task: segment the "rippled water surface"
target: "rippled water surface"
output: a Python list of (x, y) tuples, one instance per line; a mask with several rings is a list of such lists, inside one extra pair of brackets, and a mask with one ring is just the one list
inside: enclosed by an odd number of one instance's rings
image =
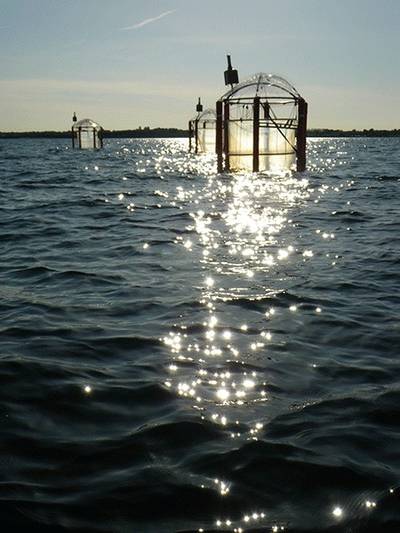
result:
[(0, 141), (1, 255), (0, 272), (1, 396), (0, 515), (3, 531), (196, 532), (226, 531), (245, 532), (399, 532), (400, 426), (400, 253), (400, 141), (396, 139), (309, 139), (309, 171), (301, 175), (216, 175), (214, 157), (187, 155), (185, 140), (110, 140), (102, 152), (74, 152), (61, 140), (4, 140)]

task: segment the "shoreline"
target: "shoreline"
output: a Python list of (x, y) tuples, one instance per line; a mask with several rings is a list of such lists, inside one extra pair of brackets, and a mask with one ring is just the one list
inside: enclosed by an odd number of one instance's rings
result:
[[(175, 128), (159, 128), (149, 129), (120, 130), (104, 130), (104, 138), (189, 138), (189, 131)], [(307, 137), (358, 137), (362, 138), (381, 137), (400, 137), (400, 129), (390, 130), (377, 130), (373, 129), (365, 130), (346, 130), (324, 129), (310, 129), (307, 133)], [(37, 138), (62, 138), (71, 139), (71, 131), (28, 131), (26, 132), (0, 132), (0, 139)]]

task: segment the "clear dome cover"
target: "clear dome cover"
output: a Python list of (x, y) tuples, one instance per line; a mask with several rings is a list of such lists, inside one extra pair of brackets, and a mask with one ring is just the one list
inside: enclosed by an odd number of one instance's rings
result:
[(216, 119), (216, 113), (214, 109), (209, 108), (199, 113), (191, 119), (190, 118), (190, 122), (194, 123), (196, 121), (200, 122), (211, 121), (215, 121)]
[(198, 115), (197, 120), (202, 121), (211, 121), (216, 120), (216, 113), (214, 109), (209, 108), (205, 110)]
[[(194, 153), (211, 153), (215, 152), (216, 119), (216, 110), (209, 108), (201, 112), (189, 122), (190, 136), (194, 136)], [(190, 150), (192, 145), (190, 143)]]
[(85, 118), (73, 124), (73, 129), (82, 128), (82, 129), (87, 128), (98, 130), (101, 130), (102, 128), (99, 124), (92, 120), (88, 118)]
[(275, 74), (257, 73), (235, 86), (221, 97), (221, 100), (228, 100), (234, 98), (253, 98), (257, 96), (263, 98), (275, 97), (273, 98), (281, 97), (285, 99), (295, 98), (299, 98), (300, 96), (297, 90), (285, 79)]

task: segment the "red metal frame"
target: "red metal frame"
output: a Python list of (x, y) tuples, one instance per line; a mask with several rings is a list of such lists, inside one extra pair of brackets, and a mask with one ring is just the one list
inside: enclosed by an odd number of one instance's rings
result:
[(259, 172), (259, 139), (260, 117), (260, 98), (255, 96), (253, 103), (253, 172)]
[[(260, 156), (279, 155), (289, 155), (294, 152), (282, 152), (278, 153), (260, 152), (259, 146), (260, 128), (274, 128), (281, 134), (293, 149), (296, 156), (297, 171), (302, 172), (306, 170), (306, 153), (307, 119), (308, 104), (302, 97), (249, 97), (220, 100), (216, 102), (216, 141), (217, 169), (219, 173), (230, 170), (230, 156), (239, 156), (244, 154), (229, 152), (229, 126), (231, 122), (246, 122), (253, 121), (253, 140), (252, 167), (254, 172), (258, 172), (260, 167)], [(297, 118), (276, 117), (271, 107), (274, 103), (279, 105), (294, 104), (298, 106)], [(230, 105), (253, 105), (253, 118), (230, 118)], [(290, 142), (283, 130), (296, 130), (296, 141), (295, 146)], [(264, 117), (260, 118), (260, 106), (264, 107)]]
[(308, 105), (302, 97), (298, 102), (298, 117), (297, 140), (297, 171), (302, 172), (306, 170), (306, 148), (307, 126), (307, 119)]
[(223, 104), (223, 148), (225, 167), (225, 171), (230, 172), (230, 165), (229, 142), (229, 124), (230, 108), (230, 104), (227, 99)]
[(223, 114), (222, 101), (217, 101), (216, 104), (216, 143), (217, 165), (217, 169), (218, 173), (223, 173)]

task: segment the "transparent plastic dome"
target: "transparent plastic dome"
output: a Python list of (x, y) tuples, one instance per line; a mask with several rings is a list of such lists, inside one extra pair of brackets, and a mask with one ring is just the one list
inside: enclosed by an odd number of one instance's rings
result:
[(257, 96), (263, 98), (274, 98), (281, 97), (284, 99), (299, 98), (300, 96), (296, 89), (285, 79), (275, 74), (257, 73), (235, 86), (221, 97), (221, 100), (225, 100), (233, 98), (253, 98)]
[(83, 128), (96, 129), (102, 129), (102, 128), (99, 124), (92, 120), (88, 118), (84, 118), (73, 125), (73, 129), (78, 129), (79, 127)]
[(211, 153), (215, 152), (215, 143), (216, 121), (216, 114), (215, 110), (211, 109), (207, 109), (200, 113), (198, 120), (198, 127), (197, 131), (198, 139), (198, 144), (199, 152), (206, 153)]
[(200, 113), (190, 121), (189, 125), (190, 135), (194, 137), (194, 153), (214, 153), (215, 151), (216, 114), (215, 110), (208, 108)]
[(102, 148), (103, 144), (102, 134), (104, 129), (97, 123), (91, 119), (86, 118), (74, 123), (72, 127), (72, 139), (74, 148), (85, 149), (95, 149)]
[(200, 121), (198, 122), (211, 121), (215, 121), (216, 119), (216, 113), (214, 109), (208, 108), (199, 114), (197, 118)]

